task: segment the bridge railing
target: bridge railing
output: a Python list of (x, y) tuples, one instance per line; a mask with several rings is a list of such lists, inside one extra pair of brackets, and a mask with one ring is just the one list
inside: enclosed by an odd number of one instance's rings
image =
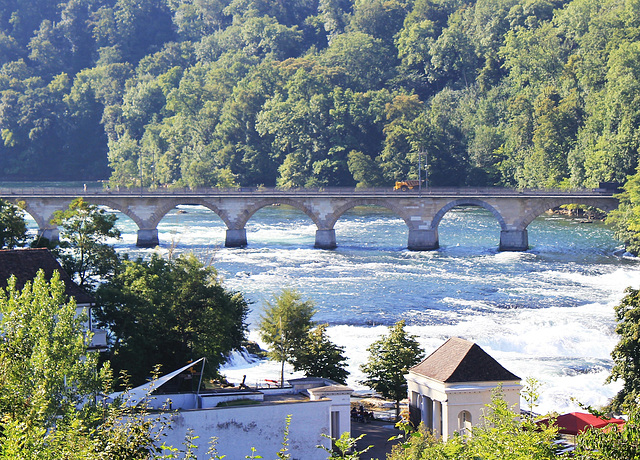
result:
[(259, 187), (214, 188), (208, 187), (190, 188), (164, 187), (152, 188), (91, 188), (85, 189), (81, 187), (44, 187), (14, 188), (0, 187), (0, 197), (23, 196), (98, 196), (112, 195), (121, 196), (140, 196), (197, 195), (201, 196), (261, 194), (267, 195), (271, 194), (286, 195), (339, 195), (350, 196), (359, 195), (370, 196), (375, 195), (386, 196), (445, 195), (507, 196), (520, 195), (533, 196), (568, 195), (611, 196), (614, 192), (610, 190), (594, 188), (590, 189), (520, 189), (496, 187), (433, 187), (403, 191), (397, 191), (390, 188), (364, 188), (342, 187), (308, 188), (291, 188), (287, 189)]

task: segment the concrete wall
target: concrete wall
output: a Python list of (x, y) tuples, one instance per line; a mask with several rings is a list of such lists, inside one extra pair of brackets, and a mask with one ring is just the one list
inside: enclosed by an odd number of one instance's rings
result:
[(197, 458), (209, 458), (207, 454), (211, 437), (217, 437), (217, 451), (231, 460), (242, 459), (251, 453), (251, 447), (257, 448), (256, 455), (260, 455), (265, 459), (277, 459), (276, 453), (282, 448), (287, 415), (292, 415), (289, 434), (289, 450), (292, 460), (326, 460), (329, 454), (316, 446), (321, 444), (327, 446), (331, 443), (322, 434), (330, 435), (331, 400), (322, 400), (297, 403), (284, 403), (183, 411), (172, 417), (172, 428), (163, 439), (166, 444), (183, 449), (182, 443), (189, 428), (193, 429), (193, 434), (200, 437), (194, 442), (199, 446), (196, 452)]
[(344, 391), (327, 391), (321, 388), (308, 390), (312, 401), (318, 400), (325, 397), (331, 401), (331, 410), (334, 414), (333, 424), (330, 435), (333, 438), (339, 438), (342, 433), (347, 432), (351, 435), (351, 423), (350, 398), (353, 391), (349, 388)]

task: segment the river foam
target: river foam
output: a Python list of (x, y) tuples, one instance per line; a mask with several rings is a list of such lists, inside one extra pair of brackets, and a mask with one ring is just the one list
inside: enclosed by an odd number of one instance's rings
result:
[[(530, 250), (522, 253), (497, 252), (500, 228), (491, 213), (473, 208), (453, 209), (445, 215), (439, 229), (441, 247), (438, 251), (412, 252), (405, 250), (407, 231), (405, 223), (381, 208), (357, 208), (343, 216), (336, 225), (337, 248), (334, 252), (313, 249), (316, 228), (305, 214), (285, 206), (264, 208), (247, 223), (247, 249), (224, 249), (225, 226), (216, 215), (201, 207), (183, 206), (167, 215), (158, 227), (161, 244), (160, 253), (192, 252), (216, 267), (226, 286), (242, 292), (252, 303), (249, 317), (250, 339), (260, 342), (257, 326), (264, 303), (283, 288), (294, 288), (317, 304), (316, 321), (329, 324), (328, 335), (343, 348), (348, 359), (349, 385), (363, 392), (361, 366), (367, 359), (367, 347), (399, 319), (405, 320), (427, 354), (433, 351), (448, 338), (456, 335), (476, 342), (510, 370), (523, 378), (534, 377), (543, 384), (539, 410), (560, 412), (578, 409), (578, 402), (599, 406), (616, 393), (621, 384), (603, 385), (611, 366), (610, 353), (617, 341), (613, 308), (621, 299), (627, 286), (640, 287), (640, 267), (636, 259), (616, 257), (613, 252), (620, 249), (610, 230), (598, 223), (586, 225), (565, 217), (546, 215), (535, 220), (529, 227)], [(237, 353), (222, 371), (231, 380), (239, 383), (246, 374), (248, 384), (279, 378), (279, 364), (267, 361), (250, 362)], [(146, 257), (153, 251), (135, 248), (135, 225), (125, 216), (119, 223), (124, 238), (116, 243), (119, 251)], [(286, 377), (299, 376), (288, 368)]]

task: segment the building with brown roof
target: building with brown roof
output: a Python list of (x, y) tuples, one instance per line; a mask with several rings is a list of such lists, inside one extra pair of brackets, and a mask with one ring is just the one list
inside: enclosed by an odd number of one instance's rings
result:
[(0, 250), (0, 288), (6, 288), (10, 277), (15, 275), (17, 283), (17, 287), (21, 289), (29, 281), (33, 280), (41, 268), (44, 272), (46, 280), (50, 280), (55, 270), (60, 273), (60, 280), (64, 283), (66, 295), (75, 299), (79, 313), (86, 308), (90, 320), (86, 324), (87, 329), (94, 333), (90, 349), (103, 349), (106, 345), (106, 331), (93, 328), (90, 318), (91, 307), (95, 302), (93, 296), (75, 283), (48, 249), (32, 249)]
[(53, 274), (56, 269), (60, 274), (60, 279), (66, 286), (65, 292), (69, 297), (74, 297), (78, 305), (90, 305), (95, 303), (93, 297), (75, 283), (64, 269), (60, 265), (58, 261), (48, 249), (34, 249), (0, 250), (0, 287), (6, 288), (8, 280), (13, 274), (17, 280), (17, 287), (21, 289), (29, 281), (33, 280), (40, 269), (44, 271), (46, 279), (50, 280)]
[(421, 422), (437, 436), (441, 436), (445, 440), (455, 432), (466, 434), (473, 424), (478, 422), (486, 405), (490, 403), (492, 391), (500, 384), (507, 403), (518, 412), (521, 386), (519, 377), (507, 370), (475, 343), (455, 337), (447, 341), (424, 360), (410, 370), (407, 376), (410, 416), (413, 423), (417, 424)]

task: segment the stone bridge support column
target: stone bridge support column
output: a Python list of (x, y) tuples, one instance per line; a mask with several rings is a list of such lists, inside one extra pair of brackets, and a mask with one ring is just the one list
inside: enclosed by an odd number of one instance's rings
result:
[(337, 247), (335, 231), (334, 229), (322, 229), (316, 231), (315, 245), (314, 246), (315, 248), (324, 249), (334, 249)]
[(139, 229), (137, 233), (137, 240), (136, 245), (137, 247), (150, 248), (155, 247), (159, 245), (158, 231), (157, 228), (148, 228), (146, 229)]
[(225, 247), (243, 247), (247, 246), (246, 228), (242, 228), (240, 229), (227, 229), (226, 232), (225, 243)]
[(439, 245), (438, 234), (438, 229), (409, 229), (408, 239), (408, 243), (407, 247), (409, 250), (416, 251), (433, 250), (438, 249)]
[(520, 230), (502, 230), (500, 234), (500, 240), (499, 251), (525, 251), (529, 249), (528, 240), (528, 233), (526, 229), (522, 229)]

